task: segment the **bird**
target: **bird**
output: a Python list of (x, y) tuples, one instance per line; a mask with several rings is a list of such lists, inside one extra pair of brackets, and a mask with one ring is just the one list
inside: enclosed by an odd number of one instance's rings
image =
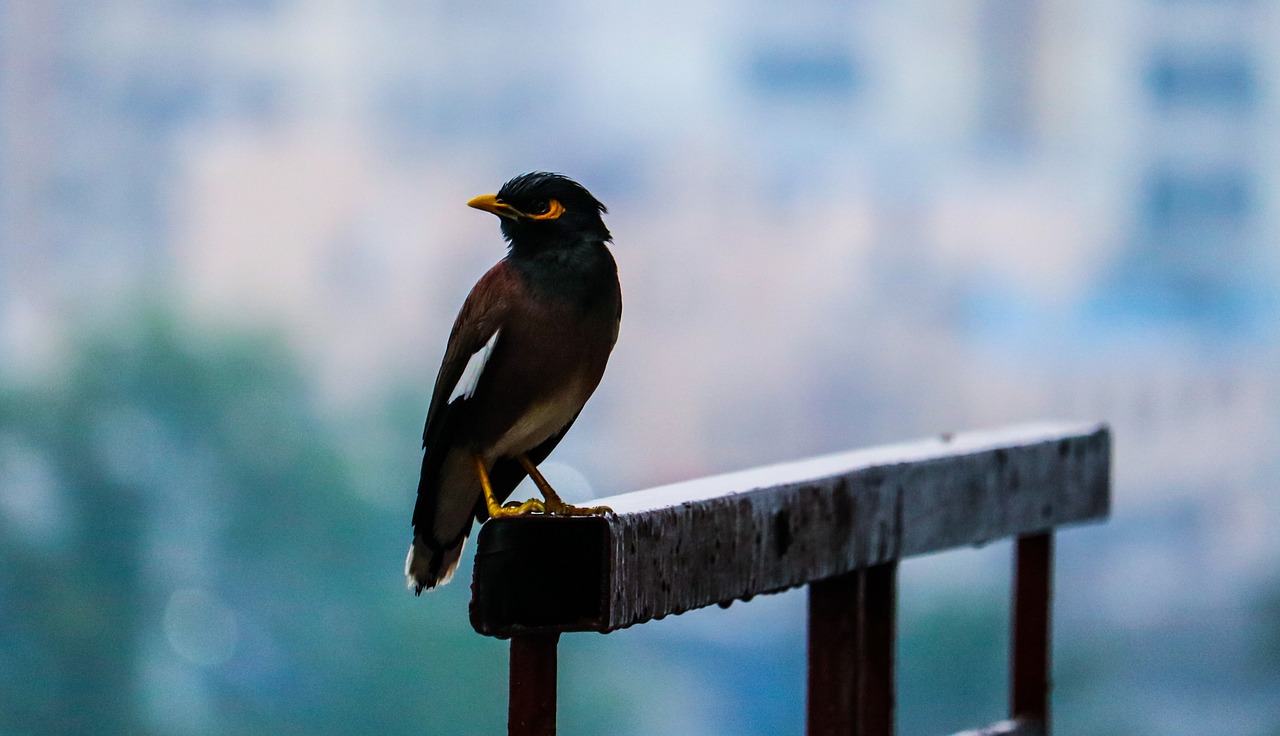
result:
[[(497, 215), (508, 254), (484, 274), (470, 291), (454, 322), (434, 386), (424, 427), (422, 464), (412, 520), (413, 536), (405, 566), (407, 585), (417, 594), (447, 583), (455, 572), (474, 520), (538, 513), (567, 516), (609, 514), (608, 507), (573, 507), (558, 496), (537, 467), (561, 441), (600, 382), (619, 333), (622, 299), (616, 262), (607, 244), (613, 239), (602, 218), (608, 209), (584, 187), (563, 174), (538, 171), (519, 175), (503, 184), (497, 193), (474, 197), (467, 206)], [(503, 504), (526, 475), (532, 478), (543, 498)]]

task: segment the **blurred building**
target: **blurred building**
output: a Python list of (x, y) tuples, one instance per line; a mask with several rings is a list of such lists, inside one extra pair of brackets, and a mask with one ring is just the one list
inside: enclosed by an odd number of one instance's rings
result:
[(1269, 134), (1277, 120), (1273, 93), (1275, 9), (1268, 3), (1234, 2), (1218, 3), (1164, 2), (1146, 7), (1144, 35), (1136, 39), (1140, 126), (1134, 153), (1138, 163), (1132, 221), (1111, 284), (1125, 308), (1142, 316), (1164, 315), (1198, 324), (1213, 334), (1257, 327), (1259, 320), (1275, 316), (1274, 283), (1279, 273), (1273, 245), (1277, 239), (1272, 178), (1277, 156)]
[[(168, 292), (208, 322), (278, 324), (339, 401), (360, 402), (391, 382), (426, 383), (454, 310), (474, 278), (501, 253), (492, 225), (460, 204), (518, 170), (549, 168), (573, 172), (611, 204), (630, 306), (616, 368), (638, 390), (602, 400), (622, 415), (645, 417), (661, 405), (696, 406), (703, 422), (719, 423), (743, 410), (787, 430), (783, 457), (827, 441), (871, 441), (968, 421), (963, 394), (989, 395), (987, 379), (964, 368), (995, 346), (1019, 362), (1048, 366), (1111, 333), (1188, 328), (1211, 343), (1235, 325), (1276, 314), (1266, 286), (1276, 276), (1275, 149), (1265, 134), (1276, 115), (1270, 5), (1242, 2), (1066, 3), (1059, 0), (868, 4), (668, 3), (639, 10), (559, 0), (554, 12), (576, 22), (544, 24), (541, 12), (409, 1), (300, 3), (283, 0), (142, 4), (117, 0), (85, 9), (58, 2), (5, 7), (0, 141), (1, 303), (9, 355), (56, 351), (56, 326), (145, 292)], [(695, 420), (681, 443), (681, 473), (727, 450)], [(663, 351), (627, 350), (629, 342), (681, 346), (678, 363)], [(654, 415), (624, 442), (653, 441)], [(793, 407), (843, 405), (817, 421)], [(766, 346), (743, 373), (743, 341)], [(745, 448), (712, 464), (736, 464), (759, 454)]]

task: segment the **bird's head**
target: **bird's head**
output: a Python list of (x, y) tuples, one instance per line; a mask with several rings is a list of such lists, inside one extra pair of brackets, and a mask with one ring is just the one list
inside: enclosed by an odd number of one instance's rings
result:
[(586, 188), (564, 175), (544, 172), (534, 172), (518, 176), (505, 183), (496, 194), (478, 196), (468, 202), (469, 206), (493, 213), (500, 218), (503, 235), (512, 245), (513, 250), (527, 249), (533, 251), (576, 244), (582, 242), (605, 242), (612, 238), (601, 217), (607, 210)]

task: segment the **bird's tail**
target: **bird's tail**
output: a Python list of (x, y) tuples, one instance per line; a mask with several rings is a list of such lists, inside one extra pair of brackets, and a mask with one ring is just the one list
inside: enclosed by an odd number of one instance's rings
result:
[(445, 547), (434, 544), (434, 540), (426, 539), (421, 535), (416, 535), (409, 549), (405, 565), (405, 573), (408, 587), (418, 595), (425, 589), (431, 589), (449, 582), (458, 567), (466, 539), (464, 535), (452, 547)]

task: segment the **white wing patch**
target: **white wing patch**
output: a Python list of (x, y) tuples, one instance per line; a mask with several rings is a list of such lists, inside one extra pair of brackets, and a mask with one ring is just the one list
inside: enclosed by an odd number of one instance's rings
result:
[(495, 346), (500, 330), (496, 330), (484, 346), (471, 355), (462, 373), (449, 398), (447, 403), (451, 403), (459, 398), (468, 399), (474, 394), (484, 368)]

